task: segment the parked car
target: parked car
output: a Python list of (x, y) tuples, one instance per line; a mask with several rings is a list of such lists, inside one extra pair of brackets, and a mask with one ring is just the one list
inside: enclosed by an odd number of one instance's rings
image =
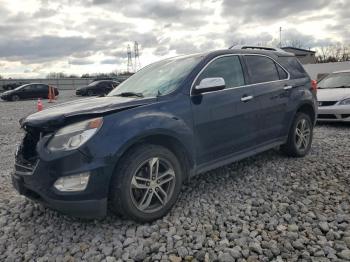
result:
[(330, 122), (334, 121), (339, 122), (350, 122), (350, 70), (345, 71), (340, 71), (329, 74), (329, 75), (321, 80), (318, 84), (318, 106), (318, 115), (317, 120), (321, 122), (322, 121), (326, 121)]
[[(25, 99), (44, 98), (48, 98), (49, 91), (49, 87), (47, 84), (35, 83), (29, 83), (31, 84), (26, 84), (16, 88), (13, 90), (7, 91), (1, 94), (1, 99), (11, 101), (17, 101), (21, 99)], [(58, 96), (59, 92), (57, 88), (55, 87), (54, 86), (55, 95)]]
[(139, 71), (106, 96), (66, 103), (31, 115), (20, 122), (26, 134), (17, 152), (13, 185), (21, 194), (67, 214), (88, 218), (104, 217), (108, 206), (115, 212), (138, 221), (151, 221), (165, 215), (176, 201), (183, 183), (195, 175), (267, 150), (279, 146), (283, 152), (292, 157), (303, 157), (310, 151), (317, 107), (316, 92), (308, 75), (294, 55), (278, 50), (267, 51), (258, 49), (230, 49), (167, 59), (150, 65)]
[(99, 95), (107, 94), (111, 91), (117, 86), (119, 85), (119, 82), (108, 80), (101, 80), (99, 81), (95, 81), (91, 83), (87, 86), (76, 89), (76, 95), (84, 96), (88, 96)]
[(12, 90), (16, 88), (25, 84), (29, 84), (26, 82), (17, 82), (13, 83), (9, 83), (3, 86), (3, 89), (6, 90)]

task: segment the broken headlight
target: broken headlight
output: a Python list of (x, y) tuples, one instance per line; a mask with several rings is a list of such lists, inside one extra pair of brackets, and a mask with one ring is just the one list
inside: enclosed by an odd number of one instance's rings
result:
[(79, 148), (81, 146), (91, 138), (99, 129), (103, 123), (103, 117), (96, 118), (87, 120), (75, 123), (64, 127), (58, 130), (51, 139), (46, 147), (51, 151), (67, 151)]

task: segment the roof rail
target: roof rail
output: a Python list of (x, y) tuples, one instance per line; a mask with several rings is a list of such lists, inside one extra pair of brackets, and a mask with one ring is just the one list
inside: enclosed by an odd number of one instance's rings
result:
[(271, 47), (258, 46), (246, 45), (234, 45), (228, 48), (231, 49), (256, 49), (270, 51), (285, 52), (287, 52), (283, 50), (283, 49)]

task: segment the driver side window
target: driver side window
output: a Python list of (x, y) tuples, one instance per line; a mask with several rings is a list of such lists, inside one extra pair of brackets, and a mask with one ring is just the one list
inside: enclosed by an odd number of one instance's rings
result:
[(198, 85), (202, 79), (206, 78), (210, 78), (221, 77), (225, 80), (226, 88), (230, 88), (245, 85), (245, 82), (241, 64), (238, 56), (233, 55), (229, 56), (221, 57), (211, 62), (198, 77), (196, 85)]

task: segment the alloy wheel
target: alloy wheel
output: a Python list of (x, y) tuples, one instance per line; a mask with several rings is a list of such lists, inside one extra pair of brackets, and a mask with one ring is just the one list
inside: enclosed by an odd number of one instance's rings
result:
[(302, 118), (297, 124), (296, 126), (295, 139), (297, 149), (302, 151), (306, 150), (309, 144), (311, 135), (311, 129), (309, 121), (308, 121), (304, 118)]
[(12, 101), (18, 101), (19, 100), (19, 96), (17, 95), (13, 95), (12, 97)]
[(176, 175), (173, 166), (167, 160), (157, 157), (153, 157), (142, 163), (136, 170), (131, 180), (130, 189), (131, 198), (137, 209), (143, 212), (148, 213), (156, 212), (165, 206), (171, 198), (173, 194), (175, 185), (175, 177)]

